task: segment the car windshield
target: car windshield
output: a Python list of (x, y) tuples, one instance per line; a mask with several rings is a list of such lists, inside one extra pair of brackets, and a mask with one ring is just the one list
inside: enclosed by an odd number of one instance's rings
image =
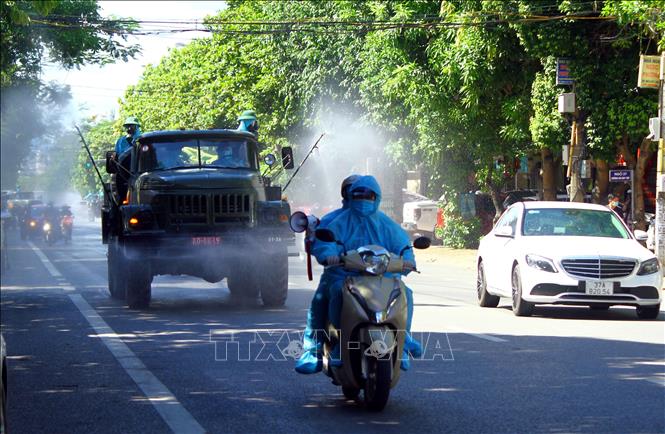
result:
[(138, 168), (140, 172), (181, 168), (217, 167), (221, 168), (248, 169), (253, 168), (247, 141), (243, 140), (215, 139), (187, 139), (179, 141), (172, 140), (152, 142), (144, 144), (139, 148)]
[(580, 236), (597, 237), (618, 238), (625, 239), (630, 238), (628, 231), (616, 215), (609, 211), (581, 209), (571, 209), (567, 208), (557, 209), (544, 208), (546, 209), (526, 209), (521, 233), (525, 236)]

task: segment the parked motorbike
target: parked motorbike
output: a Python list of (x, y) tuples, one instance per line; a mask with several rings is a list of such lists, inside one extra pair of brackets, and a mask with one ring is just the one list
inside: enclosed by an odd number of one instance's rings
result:
[(67, 244), (72, 241), (73, 219), (73, 215), (64, 215), (61, 220), (61, 230), (62, 234), (65, 244)]
[[(353, 274), (345, 280), (343, 288), (343, 304), (341, 316), (341, 329), (337, 330), (330, 324), (323, 345), (323, 372), (333, 379), (333, 384), (341, 386), (346, 398), (355, 399), (363, 389), (365, 406), (370, 410), (381, 411), (387, 403), (391, 389), (397, 385), (400, 375), (400, 363), (403, 352), (407, 317), (406, 288), (399, 275), (407, 271), (418, 271), (403, 260), (403, 254), (412, 246), (406, 245), (398, 256), (377, 245), (369, 245), (350, 251), (327, 229), (317, 229), (315, 235), (318, 240), (325, 242), (335, 242), (343, 247), (344, 251), (339, 265)], [(331, 363), (331, 351), (339, 341), (342, 365)], [(431, 243), (430, 238), (420, 237), (413, 242), (413, 247), (420, 249), (428, 248)]]

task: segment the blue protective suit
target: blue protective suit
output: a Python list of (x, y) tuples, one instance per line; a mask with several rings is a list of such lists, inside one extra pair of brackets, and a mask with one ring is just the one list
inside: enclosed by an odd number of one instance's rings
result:
[(117, 140), (115, 146), (115, 151), (118, 156), (128, 149), (130, 149), (132, 145), (136, 139), (141, 133), (140, 129), (138, 125), (134, 134), (131, 139), (131, 144), (126, 135), (124, 135)]
[[(319, 354), (320, 346), (317, 331), (321, 330), (325, 330), (327, 321), (329, 301), (328, 294), (328, 288), (335, 280), (335, 270), (327, 267), (321, 275), (319, 284), (312, 299), (308, 313), (307, 320), (307, 325), (304, 332), (303, 343), (303, 350), (305, 351), (296, 364), (296, 371), (300, 373), (307, 374), (315, 373), (321, 370), (321, 362)], [(342, 208), (335, 210), (325, 215), (319, 222), (318, 228), (324, 228), (348, 207), (348, 201), (342, 200)], [(313, 245), (321, 242), (315, 239)]]
[[(392, 253), (399, 254), (403, 247), (410, 245), (410, 240), (406, 232), (389, 217), (379, 210), (381, 195), (381, 189), (375, 178), (371, 176), (363, 176), (353, 183), (349, 191), (353, 193), (356, 189), (365, 188), (374, 192), (377, 198), (373, 201), (361, 200), (350, 200), (348, 209), (344, 210), (326, 227), (333, 232), (337, 240), (342, 242), (347, 249), (352, 250), (364, 245), (375, 244), (382, 246)], [(333, 276), (334, 280), (329, 287), (329, 318), (335, 327), (339, 327), (342, 303), (342, 284), (347, 273), (339, 267), (333, 267), (337, 270)], [(330, 256), (341, 256), (343, 252), (342, 247), (335, 243), (325, 243), (318, 241), (313, 247), (312, 252), (321, 264)], [(403, 258), (415, 264), (414, 251), (410, 249), (405, 252)], [(410, 311), (412, 311), (412, 297), (409, 290), (407, 296)], [(411, 314), (406, 322), (409, 327)]]

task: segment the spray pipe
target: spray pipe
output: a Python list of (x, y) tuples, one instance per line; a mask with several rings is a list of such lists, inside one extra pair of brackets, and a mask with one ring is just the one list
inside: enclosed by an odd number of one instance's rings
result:
[(283, 189), (283, 191), (287, 191), (286, 190), (290, 184), (301, 168), (317, 147), (320, 141), (326, 133), (324, 131), (319, 137), (304, 158), (291, 176), (286, 184)]
[(86, 150), (90, 160), (98, 176), (104, 192), (105, 196), (117, 206), (119, 206), (112, 194), (107, 190), (104, 182), (100, 172), (93, 157), (88, 145), (81, 131), (76, 124), (75, 127), (83, 144), (83, 145)]

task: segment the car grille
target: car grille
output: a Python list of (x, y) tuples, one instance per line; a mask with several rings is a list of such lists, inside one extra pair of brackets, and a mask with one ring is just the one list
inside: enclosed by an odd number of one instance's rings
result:
[(195, 224), (200, 225), (204, 224), (211, 225), (230, 222), (251, 221), (253, 212), (253, 202), (251, 194), (239, 193), (220, 193), (216, 194), (189, 194), (167, 195), (161, 199), (166, 201), (168, 212), (168, 219), (171, 224)]
[(562, 266), (568, 274), (578, 277), (600, 279), (620, 278), (630, 275), (633, 271), (636, 265), (636, 261), (631, 259), (567, 259), (561, 261)]

